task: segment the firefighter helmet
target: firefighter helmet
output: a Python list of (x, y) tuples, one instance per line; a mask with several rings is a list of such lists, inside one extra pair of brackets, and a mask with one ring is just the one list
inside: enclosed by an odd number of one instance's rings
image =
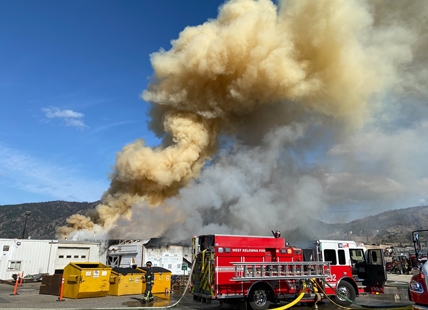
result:
[(151, 261), (147, 261), (146, 264), (147, 267), (152, 266), (152, 262)]

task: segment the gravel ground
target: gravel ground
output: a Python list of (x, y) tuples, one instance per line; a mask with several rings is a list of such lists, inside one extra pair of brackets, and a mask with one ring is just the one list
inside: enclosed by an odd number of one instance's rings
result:
[[(179, 303), (173, 309), (186, 310), (214, 310), (235, 309), (231, 306), (225, 305), (222, 307), (218, 301), (214, 301), (210, 304), (194, 301), (192, 296), (189, 292), (184, 295), (179, 291), (168, 294), (155, 294), (155, 301), (147, 305), (140, 302), (142, 295), (109, 296), (101, 297), (73, 299), (65, 298), (60, 302), (58, 296), (42, 294), (39, 294), (40, 282), (33, 283), (25, 283), (19, 288), (14, 296), (14, 286), (10, 284), (0, 283), (0, 309), (106, 309), (153, 308), (165, 309), (171, 307), (183, 296)], [(400, 305), (404, 306), (409, 303), (407, 296), (407, 285), (411, 277), (410, 275), (394, 275), (388, 274), (388, 280), (384, 294), (358, 297), (357, 301), (362, 304), (378, 303)], [(327, 301), (320, 309), (337, 309)], [(301, 306), (298, 309), (314, 309)]]

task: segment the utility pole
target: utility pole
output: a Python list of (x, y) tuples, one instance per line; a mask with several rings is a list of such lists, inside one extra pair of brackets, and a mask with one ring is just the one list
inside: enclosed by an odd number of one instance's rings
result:
[[(27, 222), (28, 217), (31, 215), (31, 211), (26, 211), (24, 214), (25, 217), (24, 228), (23, 230), (21, 239), (24, 239), (25, 237)], [(27, 235), (28, 237), (28, 232)]]

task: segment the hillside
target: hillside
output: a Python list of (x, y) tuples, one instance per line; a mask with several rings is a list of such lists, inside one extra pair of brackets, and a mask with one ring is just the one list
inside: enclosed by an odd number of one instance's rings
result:
[(93, 203), (83, 202), (50, 201), (52, 202), (29, 203), (13, 205), (6, 205), (0, 206), (0, 238), (21, 238), (23, 233), (25, 222), (25, 214), (26, 210), (31, 212), (27, 219), (27, 227), (25, 237), (29, 236), (33, 239), (55, 239), (55, 230), (57, 226), (61, 226), (66, 224), (66, 220), (70, 215), (78, 213), (85, 214), (88, 210), (93, 209), (100, 202), (91, 202)]
[(411, 232), (415, 230), (424, 229), (428, 229), (428, 225), (427, 221), (428, 217), (428, 206), (420, 206), (403, 209), (393, 210), (384, 212), (377, 215), (364, 218), (337, 226), (341, 228), (340, 233), (350, 236), (355, 233), (362, 241), (372, 243), (403, 243), (411, 244)]
[[(316, 219), (310, 219), (310, 225), (291, 231), (282, 228), (282, 235), (287, 240), (334, 239), (340, 239), (360, 241), (365, 243), (378, 244), (411, 245), (411, 231), (419, 229), (428, 229), (426, 221), (428, 217), (428, 205), (389, 211), (357, 220), (348, 223), (328, 224)], [(25, 212), (30, 210), (31, 214), (27, 219), (27, 233), (25, 237), (29, 236), (33, 239), (55, 239), (55, 227), (65, 225), (68, 216), (76, 213), (83, 214), (95, 208), (99, 202), (78, 202), (53, 201), (47, 202), (0, 206), (0, 238), (22, 238), (25, 221)]]
[(428, 224), (426, 221), (428, 218), (428, 206), (420, 206), (403, 209), (391, 210), (376, 215), (370, 216), (346, 223), (328, 224), (312, 219), (309, 227), (297, 229), (299, 230), (286, 233), (290, 240), (330, 239), (343, 240), (352, 240), (366, 243), (367, 244), (387, 244), (397, 246), (408, 246), (413, 247), (411, 236), (411, 231), (422, 229), (428, 229)]

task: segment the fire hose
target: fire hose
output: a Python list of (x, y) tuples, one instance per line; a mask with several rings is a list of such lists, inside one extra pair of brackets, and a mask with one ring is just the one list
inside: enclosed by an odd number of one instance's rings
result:
[[(159, 307), (153, 306), (139, 307), (135, 307), (135, 309), (165, 309), (172, 308), (178, 305), (183, 299), (190, 285), (191, 277), (193, 273), (196, 260), (194, 260), (191, 269), (188, 280), (182, 294), (178, 300), (174, 303), (170, 305), (166, 306)], [(344, 299), (355, 305), (365, 308), (379, 309), (380, 308), (404, 308), (403, 305), (391, 306), (393, 305), (381, 306), (371, 306), (360, 304), (356, 302), (351, 300), (339, 292), (334, 289), (331, 285), (324, 280), (322, 280), (325, 284), (331, 288), (336, 294), (336, 296), (339, 296)], [(307, 282), (303, 281), (302, 290), (295, 300), (283, 306), (270, 309), (273, 310), (285, 310), (290, 308), (296, 305), (303, 297), (305, 295), (306, 283)], [(324, 290), (318, 282), (311, 280), (318, 288), (329, 301), (336, 306), (342, 309), (350, 310), (354, 308), (346, 307), (338, 304), (328, 296)], [(112, 309), (110, 308), (95, 308), (100, 310), (107, 309)], [(129, 309), (129, 307), (124, 308), (114, 308), (117, 309)]]
[[(150, 306), (146, 307), (134, 307), (137, 309), (163, 309), (172, 308), (176, 306), (181, 302), (185, 295), (190, 285), (191, 277), (194, 270), (194, 268), (196, 260), (194, 260), (191, 269), (187, 283), (180, 298), (173, 304), (167, 306), (157, 307)], [(303, 281), (302, 290), (301, 292), (296, 299), (289, 303), (283, 306), (276, 308), (270, 310), (285, 310), (290, 308), (297, 304), (303, 297), (305, 295), (306, 283), (307, 282)], [(117, 309), (130, 309), (128, 308), (114, 308)], [(102, 308), (97, 308), (100, 309)]]
[[(194, 260), (191, 267), (191, 271), (189, 274), (188, 280), (181, 296), (176, 302), (170, 305), (166, 306), (158, 307), (154, 306), (142, 307), (134, 307), (137, 309), (163, 309), (172, 308), (178, 305), (184, 297), (190, 285), (192, 275), (196, 261), (197, 260)], [(128, 308), (123, 308), (126, 309), (130, 309)], [(115, 309), (117, 309), (116, 307)]]
[(283, 306), (276, 308), (271, 309), (274, 310), (283, 310), (288, 309), (297, 304), (303, 297), (305, 295), (306, 283), (307, 282), (303, 281), (302, 291), (295, 300)]
[[(191, 278), (192, 272), (193, 274), (194, 267), (196, 260), (194, 260), (192, 265), (191, 267), (191, 271), (186, 285), (180, 298), (174, 303), (170, 305), (166, 306), (156, 307), (158, 306), (135, 307), (132, 308), (134, 309), (163, 309), (172, 308), (178, 305), (184, 297), (190, 285)], [(93, 309), (104, 310), (110, 309), (109, 310), (113, 309), (124, 310), (126, 309), (129, 310), (129, 307), (118, 308), (114, 307), (116, 308), (95, 308)], [(135, 298), (133, 298), (139, 300), (141, 299)]]

